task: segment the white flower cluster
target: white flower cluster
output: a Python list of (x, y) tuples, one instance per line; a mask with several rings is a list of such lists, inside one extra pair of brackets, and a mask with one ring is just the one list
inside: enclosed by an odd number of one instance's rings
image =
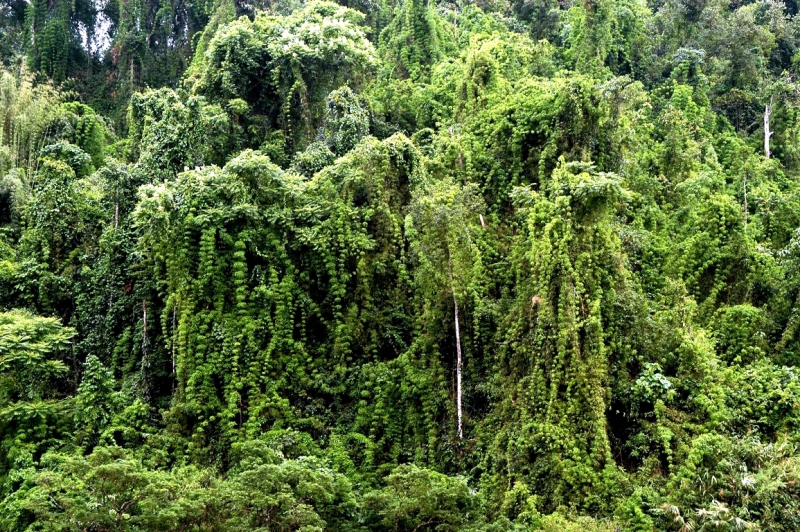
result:
[(273, 29), (274, 35), (268, 42), (267, 47), (274, 61), (278, 62), (283, 58), (311, 58), (321, 60), (327, 63), (336, 63), (340, 62), (370, 66), (376, 62), (377, 55), (373, 46), (358, 26), (344, 17), (348, 10), (337, 6), (337, 13), (330, 17), (322, 16), (318, 13), (308, 13), (302, 17), (291, 17), (282, 20), (272, 19), (277, 24), (281, 23), (282, 27)]

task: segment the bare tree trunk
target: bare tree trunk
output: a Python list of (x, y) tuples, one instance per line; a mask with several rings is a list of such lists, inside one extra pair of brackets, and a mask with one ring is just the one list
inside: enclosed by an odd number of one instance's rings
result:
[(454, 314), (456, 341), (457, 352), (456, 377), (457, 399), (457, 413), (458, 435), (459, 439), (463, 439), (462, 420), (462, 355), (460, 339), (459, 312), (455, 291), (453, 292), (454, 308)]
[(142, 300), (143, 320), (143, 326), (142, 345), (142, 349), (144, 353), (149, 344), (147, 336), (147, 307), (146, 300)]
[(770, 138), (773, 133), (770, 129), (770, 121), (773, 105), (773, 98), (771, 95), (769, 103), (765, 106), (764, 119), (764, 142), (765, 158), (769, 160), (771, 155), (770, 148)]
[(455, 289), (453, 274), (452, 258), (448, 249), (449, 274), (454, 304), (454, 317), (457, 353), (456, 368), (457, 424), (458, 435), (459, 439), (463, 439), (462, 416), (462, 354), (460, 338), (459, 311)]

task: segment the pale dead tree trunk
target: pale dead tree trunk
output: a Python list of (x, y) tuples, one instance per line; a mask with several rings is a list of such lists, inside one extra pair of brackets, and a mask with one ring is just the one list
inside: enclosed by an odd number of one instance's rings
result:
[(771, 95), (769, 103), (765, 106), (764, 119), (764, 145), (765, 155), (766, 159), (770, 159), (771, 154), (770, 149), (770, 138), (773, 133), (770, 129), (770, 121), (773, 105), (773, 98)]
[(146, 300), (142, 300), (143, 320), (143, 328), (142, 345), (142, 349), (146, 354), (146, 349), (149, 344), (147, 337), (147, 307)]
[(454, 304), (454, 317), (456, 341), (456, 351), (457, 355), (456, 366), (456, 380), (457, 426), (459, 439), (463, 439), (462, 418), (462, 354), (460, 338), (459, 311), (452, 272), (452, 258), (449, 257), (450, 265), (450, 269), (449, 273)]

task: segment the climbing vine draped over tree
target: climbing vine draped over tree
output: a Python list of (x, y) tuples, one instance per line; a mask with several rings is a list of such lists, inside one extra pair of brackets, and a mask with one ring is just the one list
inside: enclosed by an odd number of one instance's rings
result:
[(800, 380), (800, 252), (798, 4), (787, 1), (646, 2), (642, 0), (427, 2), (179, 1), (41, 2), (9, 2), (0, 13), (0, 513), (0, 531), (69, 530), (615, 531), (794, 530), (800, 529)]
[(553, 489), (550, 499), (564, 498), (586, 506), (601, 504), (603, 489), (600, 473), (614, 474), (607, 424), (609, 373), (613, 363), (625, 363), (626, 353), (611, 343), (606, 331), (612, 321), (617, 298), (629, 297), (628, 278), (620, 243), (611, 219), (615, 206), (628, 195), (615, 174), (598, 173), (593, 166), (582, 163), (566, 163), (562, 161), (540, 193), (524, 187), (514, 191), (524, 230), (517, 238), (512, 253), (517, 262), (517, 302), (509, 316), (506, 347), (501, 350), (498, 369), (503, 399), (489, 422), (509, 424), (504, 430), (485, 432), (496, 435), (486, 459), (499, 474)]

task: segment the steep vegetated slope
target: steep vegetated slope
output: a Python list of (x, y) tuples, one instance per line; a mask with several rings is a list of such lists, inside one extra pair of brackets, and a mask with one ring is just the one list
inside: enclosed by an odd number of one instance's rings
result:
[(417, 0), (362, 2), (114, 0), (8, 2), (0, 15), (0, 363), (0, 531), (258, 530), (273, 531), (585, 531), (800, 530), (800, 27), (795, 1), (487, 0), (476, 3)]

